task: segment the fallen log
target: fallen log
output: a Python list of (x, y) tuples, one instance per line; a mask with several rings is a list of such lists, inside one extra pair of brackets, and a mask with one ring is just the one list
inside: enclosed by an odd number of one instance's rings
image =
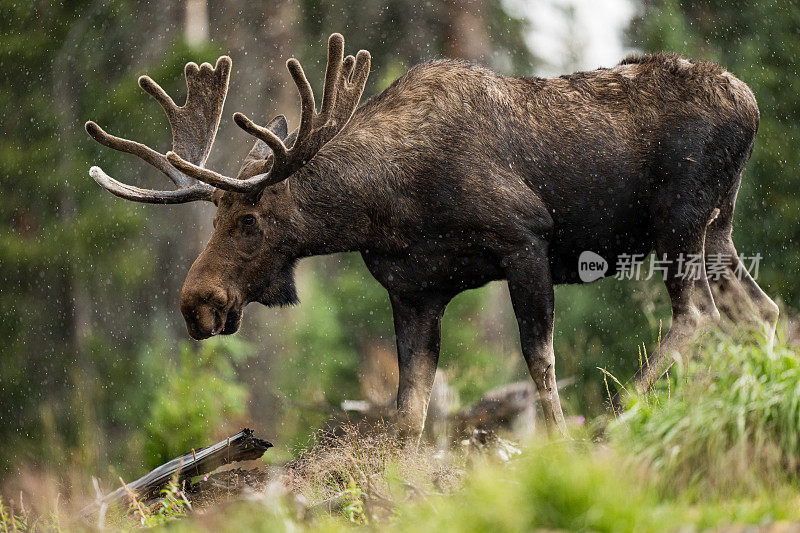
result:
[(196, 476), (201, 476), (214, 470), (220, 466), (239, 461), (258, 459), (273, 445), (268, 441), (255, 437), (252, 430), (245, 428), (240, 432), (214, 445), (189, 452), (156, 468), (144, 476), (119, 488), (84, 508), (81, 514), (86, 516), (102, 507), (108, 507), (130, 498), (132, 493), (137, 499), (145, 501), (156, 497), (172, 478), (177, 478), (178, 485)]
[[(509, 430), (524, 436), (534, 431), (537, 418), (538, 392), (532, 379), (526, 379), (497, 387), (488, 391), (475, 403), (459, 410), (453, 409), (458, 403), (457, 393), (447, 384), (445, 375), (437, 371), (428, 411), (426, 430), (440, 426), (426, 435), (442, 444), (459, 442), (470, 437), (475, 429), (488, 431)], [(365, 427), (391, 425), (396, 418), (396, 409), (393, 404), (376, 404), (367, 400), (343, 400), (339, 409), (326, 407), (325, 414), (332, 414), (325, 427), (333, 435), (344, 435), (351, 426)], [(559, 391), (574, 384), (577, 379), (573, 376), (557, 381)]]
[[(515, 421), (521, 417), (527, 416), (532, 430), (535, 425), (536, 409), (538, 402), (536, 386), (532, 380), (526, 379), (495, 388), (485, 393), (478, 402), (451, 415), (454, 436), (459, 439), (468, 437), (474, 429), (480, 430), (495, 431), (499, 429), (511, 429)], [(557, 387), (560, 390), (575, 383), (574, 376), (557, 381)]]

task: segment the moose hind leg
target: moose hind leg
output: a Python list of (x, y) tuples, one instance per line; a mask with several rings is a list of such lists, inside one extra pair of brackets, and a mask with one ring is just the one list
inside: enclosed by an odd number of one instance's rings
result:
[(739, 324), (748, 323), (755, 326), (763, 331), (767, 339), (771, 343), (775, 333), (779, 312), (777, 304), (767, 296), (741, 262), (731, 237), (731, 228), (730, 211), (724, 211), (722, 215), (709, 225), (706, 241), (706, 262), (709, 268), (708, 277), (716, 305), (734, 327)]
[(670, 297), (672, 310), (672, 321), (669, 331), (661, 343), (649, 356), (635, 376), (637, 392), (646, 393), (658, 379), (662, 377), (678, 357), (686, 359), (685, 351), (701, 332), (719, 320), (720, 315), (713, 298), (705, 270), (704, 245), (707, 222), (713, 214), (699, 223), (685, 224), (675, 223), (669, 226), (657, 241), (656, 249), (659, 259), (664, 260), (666, 267), (665, 284)]

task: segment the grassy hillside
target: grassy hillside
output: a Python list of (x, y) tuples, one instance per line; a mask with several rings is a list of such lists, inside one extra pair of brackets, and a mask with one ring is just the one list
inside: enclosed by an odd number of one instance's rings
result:
[[(358, 527), (405, 530), (421, 528), (440, 531), (529, 531), (536, 528), (582, 531), (673, 531), (688, 526), (704, 529), (733, 525), (764, 525), (800, 521), (797, 472), (800, 461), (800, 359), (796, 350), (780, 343), (770, 348), (755, 338), (737, 342), (717, 337), (708, 341), (699, 358), (685, 367), (676, 367), (650, 396), (630, 398), (627, 411), (620, 418), (599, 418), (582, 427), (574, 427), (572, 441), (535, 440), (526, 444), (519, 454), (504, 441), (484, 447), (462, 447), (452, 452), (423, 447), (412, 451), (399, 449), (380, 432), (367, 436), (355, 432), (320, 442), (282, 469), (271, 473), (263, 489), (234, 501), (192, 509), (176, 486), (165, 492), (161, 503), (148, 506), (133, 505), (129, 513), (106, 517), (104, 525), (119, 529), (158, 525), (180, 531), (307, 531), (348, 530)], [(2, 507), (0, 531), (61, 529), (70, 530), (84, 526), (58, 515), (38, 517), (16, 511), (13, 519), (8, 503)]]

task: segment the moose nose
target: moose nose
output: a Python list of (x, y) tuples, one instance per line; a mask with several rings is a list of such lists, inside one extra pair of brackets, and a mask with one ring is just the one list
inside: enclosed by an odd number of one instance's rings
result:
[(180, 307), (186, 323), (189, 334), (196, 340), (206, 339), (221, 332), (225, 326), (226, 318), (230, 300), (226, 291), (220, 287), (200, 288), (183, 287), (180, 300)]

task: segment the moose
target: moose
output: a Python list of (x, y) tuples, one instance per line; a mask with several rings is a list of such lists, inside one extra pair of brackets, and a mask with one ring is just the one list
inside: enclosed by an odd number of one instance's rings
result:
[[(214, 66), (186, 64), (187, 99), (180, 107), (150, 78), (142, 75), (138, 84), (162, 105), (172, 129), (172, 150), (162, 154), (142, 144), (108, 134), (91, 120), (84, 126), (91, 137), (108, 147), (135, 155), (164, 173), (178, 188), (170, 190), (149, 190), (123, 184), (93, 166), (89, 175), (112, 194), (131, 201), (164, 204), (205, 200), (215, 203), (214, 233), (188, 272), (179, 301), (189, 334), (197, 340), (238, 331), (246, 304), (287, 305), (298, 302), (292, 271), (301, 257), (357, 250), (373, 276), (387, 289), (393, 312), (399, 367), (397, 427), (403, 437), (416, 442), (423, 428), (440, 349), (440, 324), (446, 305), (458, 293), (504, 278), (518, 322), (522, 353), (536, 386), (548, 431), (567, 435), (556, 382), (553, 342), (554, 284), (579, 283), (578, 257), (587, 250), (609, 261), (611, 276), (621, 255), (656, 253), (669, 264), (663, 276), (673, 309), (670, 332), (635, 377), (638, 390), (645, 390), (664, 373), (696, 334), (720, 320), (721, 312), (735, 322), (745, 320), (762, 327), (771, 339), (779, 309), (742, 267), (732, 239), (732, 219), (743, 168), (751, 154), (759, 121), (756, 99), (747, 85), (716, 64), (686, 59), (674, 53), (630, 56), (615, 66), (553, 78), (507, 77), (468, 62), (446, 59), (418, 64), (359, 107), (370, 67), (370, 53), (344, 56), (344, 37), (333, 33), (330, 39), (320, 110), (300, 63), (292, 57), (286, 64), (301, 98), (300, 126), (290, 133), (282, 114), (261, 127), (242, 113), (233, 114), (234, 123), (256, 139), (235, 179), (205, 167), (218, 128), (233, 63), (223, 55)], [(703, 264), (721, 253), (730, 275), (709, 277)], [(699, 255), (697, 276), (677, 269), (679, 255)]]

